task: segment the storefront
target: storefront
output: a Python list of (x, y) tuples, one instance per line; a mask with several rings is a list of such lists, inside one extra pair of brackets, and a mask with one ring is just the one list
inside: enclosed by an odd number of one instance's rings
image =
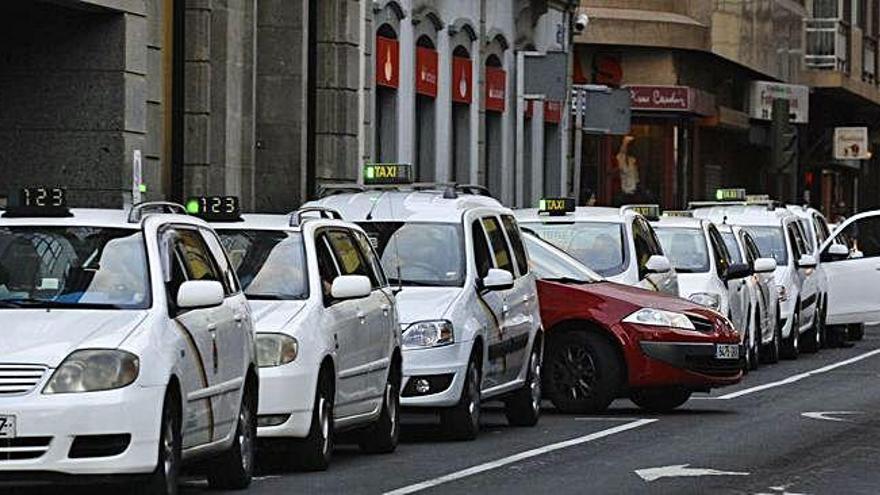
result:
[(609, 136), (603, 138), (597, 185), (598, 190), (597, 199), (599, 204), (657, 203), (666, 208), (678, 208), (684, 206), (689, 197), (693, 181), (695, 129), (700, 119), (715, 115), (714, 96), (696, 89), (682, 86), (628, 86), (631, 94), (632, 122), (630, 134), (623, 136)]

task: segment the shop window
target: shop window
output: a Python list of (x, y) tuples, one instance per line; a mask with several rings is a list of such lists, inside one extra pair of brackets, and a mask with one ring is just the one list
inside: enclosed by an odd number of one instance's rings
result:
[(396, 32), (390, 25), (384, 24), (377, 30), (376, 43), (376, 88), (375, 111), (375, 159), (379, 162), (393, 162), (397, 160), (397, 117), (399, 74), (399, 45)]
[(419, 37), (416, 43), (416, 60), (415, 79), (416, 95), (415, 118), (415, 148), (414, 152), (416, 177), (418, 181), (425, 182), (433, 181), (435, 177), (436, 161), (435, 162), (436, 150), (435, 140), (436, 132), (436, 102), (438, 78), (438, 55), (433, 42), (428, 36), (424, 35)]
[(464, 47), (459, 45), (453, 52), (452, 83), (452, 133), (451, 138), (452, 150), (451, 179), (458, 183), (471, 183), (470, 176), (471, 127), (470, 123), (472, 80), (472, 68), (469, 51)]
[(502, 142), (503, 138), (502, 127), (502, 117), (506, 108), (507, 76), (502, 67), (501, 59), (497, 55), (493, 54), (486, 59), (485, 78), (485, 123), (484, 170), (482, 181), (496, 198), (503, 198), (503, 180), (502, 175), (503, 165)]
[(659, 123), (657, 124), (633, 124), (629, 135), (611, 139), (611, 144), (606, 161), (606, 197), (610, 197), (614, 205), (641, 203), (659, 203), (669, 207), (674, 201), (675, 167), (673, 153), (673, 133), (671, 124)]

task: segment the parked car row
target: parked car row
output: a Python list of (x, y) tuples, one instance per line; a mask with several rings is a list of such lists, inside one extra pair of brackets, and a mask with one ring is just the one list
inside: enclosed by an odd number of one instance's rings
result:
[(820, 229), (822, 218), (765, 205), (706, 205), (685, 216), (643, 206), (575, 209), (572, 200), (548, 199), (536, 210), (511, 211), (478, 186), (412, 184), (412, 170), (404, 165), (368, 166), (362, 185), (329, 188), (325, 197), (287, 215), (242, 214), (236, 197), (192, 197), (186, 204), (147, 203), (120, 210), (69, 209), (63, 188), (23, 189), (0, 217), (0, 315), (8, 328), (0, 359), (0, 481), (25, 483), (72, 476), (137, 478), (134, 488), (145, 493), (174, 493), (183, 467), (205, 474), (212, 488), (244, 488), (251, 482), (257, 446), (301, 469), (326, 470), (342, 432), (368, 453), (391, 453), (399, 443), (401, 407), (436, 412), (450, 438), (469, 441), (478, 435), (483, 402), (500, 401), (510, 425), (528, 427), (538, 424), (544, 397), (566, 413), (600, 412), (618, 398), (628, 398), (649, 411), (665, 412), (684, 404), (692, 394), (736, 383), (761, 358), (775, 360), (780, 348), (793, 358), (805, 340), (808, 351), (821, 343), (826, 321), (848, 326), (865, 311), (829, 312), (836, 297), (830, 274), (821, 279), (816, 272), (835, 263), (858, 263), (875, 254), (872, 224), (853, 219), (840, 227), (839, 242)]

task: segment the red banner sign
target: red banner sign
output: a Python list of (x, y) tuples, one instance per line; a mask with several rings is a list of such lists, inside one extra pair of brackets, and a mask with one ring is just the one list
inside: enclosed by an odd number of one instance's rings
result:
[(562, 109), (563, 105), (562, 102), (551, 100), (544, 100), (544, 119), (545, 123), (549, 123), (560, 124), (562, 117)]
[(437, 96), (438, 72), (438, 52), (432, 49), (423, 47), (416, 47), (416, 93), (434, 98)]
[(472, 101), (472, 63), (470, 59), (459, 57), (453, 57), (452, 72), (452, 101), (459, 103), (470, 104)]
[(376, 81), (377, 85), (393, 88), (399, 88), (399, 42), (393, 39), (377, 36), (376, 41)]
[(506, 73), (503, 69), (496, 67), (486, 67), (485, 110), (503, 113), (506, 108)]

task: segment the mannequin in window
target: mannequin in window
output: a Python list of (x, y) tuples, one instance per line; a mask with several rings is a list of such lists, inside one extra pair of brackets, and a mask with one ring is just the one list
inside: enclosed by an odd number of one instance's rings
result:
[(630, 149), (635, 140), (634, 136), (629, 135), (624, 137), (621, 145), (615, 157), (620, 176), (621, 189), (618, 203), (622, 204), (635, 202), (640, 182), (640, 175), (637, 158), (630, 153)]

